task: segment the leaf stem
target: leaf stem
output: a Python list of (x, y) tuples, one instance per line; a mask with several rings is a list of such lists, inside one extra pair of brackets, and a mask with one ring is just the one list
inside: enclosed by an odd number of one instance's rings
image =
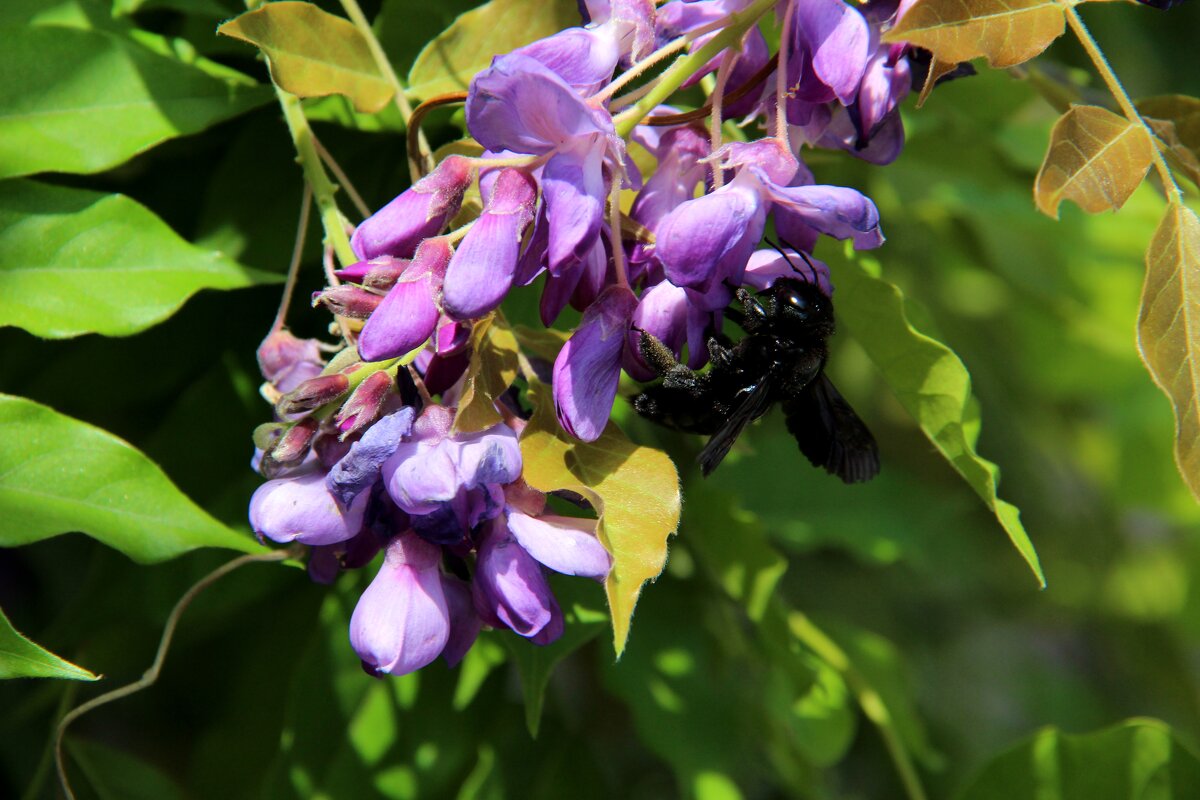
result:
[(841, 674), (852, 691), (864, 713), (879, 730), (910, 800), (928, 800), (917, 771), (894, 725), (888, 710), (878, 693), (855, 667), (845, 651), (801, 612), (792, 610), (788, 615), (789, 628), (799, 641)]
[(681, 56), (660, 76), (658, 84), (635, 104), (615, 118), (617, 135), (626, 138), (638, 124), (674, 92), (692, 75), (700, 69), (713, 57), (722, 50), (730, 46), (764, 14), (777, 4), (778, 0), (756, 0), (749, 6), (727, 17), (726, 27), (703, 47), (693, 53)]
[(348, 266), (358, 260), (351, 247), (345, 228), (345, 222), (334, 197), (337, 187), (330, 180), (324, 169), (308, 123), (299, 100), (296, 96), (276, 86), (275, 89), (296, 150), (299, 162), (318, 208), (325, 233), (325, 242), (333, 249), (343, 266)]
[[(414, 110), (407, 97), (404, 85), (399, 79), (372, 28), (362, 11), (356, 0), (340, 0), (341, 5), (366, 42), (377, 67), (392, 86), (394, 91), (394, 102), (407, 124)], [(410, 177), (413, 183), (432, 168), (429, 152), (429, 145), (422, 132), (418, 128), (419, 149), (415, 160), (409, 160)]]
[(63, 741), (67, 727), (77, 719), (91, 710), (150, 687), (157, 681), (179, 621), (183, 613), (199, 593), (225, 575), (248, 563), (280, 561), (298, 556), (297, 548), (290, 547), (286, 549), (244, 555), (223, 564), (202, 578), (189, 588), (175, 605), (167, 619), (154, 660), (140, 679), (131, 683), (96, 697), (69, 711), (60, 721), (56, 729), (54, 749), (56, 768), (62, 789), (68, 800), (76, 800), (67, 778), (63, 756)]
[[(1067, 0), (1057, 0), (1064, 11), (1068, 23), (1089, 56), (1094, 66), (1124, 114), (1129, 121), (1143, 128), (1153, 143), (1157, 137), (1142, 118), (1093, 37), (1072, 3)], [(1177, 202), (1183, 202), (1182, 193), (1157, 145), (1151, 148), (1155, 167), (1171, 200)]]

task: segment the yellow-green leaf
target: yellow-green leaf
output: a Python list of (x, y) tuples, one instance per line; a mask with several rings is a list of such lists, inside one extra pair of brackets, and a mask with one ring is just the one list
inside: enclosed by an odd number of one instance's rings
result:
[(381, 110), (394, 95), (393, 87), (380, 72), (372, 57), (365, 39), (352, 23), (306, 2), (272, 2), (220, 25), (218, 33), (248, 42), (260, 48), (267, 57), (273, 81), (285, 90), (301, 97), (319, 97), (340, 93), (349, 98), (357, 110), (370, 113)]
[(1038, 555), (1021, 522), (1018, 508), (998, 497), (999, 471), (996, 465), (979, 455), (975, 448), (979, 422), (977, 409), (972, 396), (970, 374), (955, 353), (942, 343), (916, 329), (909, 321), (905, 298), (896, 286), (872, 274), (864, 266), (865, 259), (852, 260), (830, 247), (828, 260), (835, 265), (839, 317), (881, 372), (901, 405), (911, 414), (929, 440), (991, 510), (1042, 586), (1046, 585)]
[(491, 427), (502, 420), (494, 403), (512, 384), (518, 374), (517, 339), (502, 316), (493, 314), (478, 321), (472, 331), (471, 342), (472, 353), (459, 401), (454, 426), (456, 432), (476, 432)]
[(611, 421), (599, 439), (591, 443), (576, 441), (563, 432), (557, 422), (549, 387), (534, 379), (528, 392), (536, 410), (520, 438), (526, 482), (542, 492), (564, 489), (583, 495), (595, 507), (600, 518), (599, 537), (614, 559), (605, 587), (612, 620), (615, 650), (619, 657), (625, 646), (632, 616), (642, 585), (660, 574), (665, 564), (668, 538), (679, 524), (681, 499), (678, 475), (669, 457), (661, 451), (633, 444)]
[(984, 56), (992, 67), (1003, 68), (1019, 64), (1039, 54), (1065, 30), (1064, 10), (1055, 0), (919, 0), (905, 14), (898, 25), (884, 36), (885, 42), (906, 42), (930, 50), (936, 60), (955, 63)]
[(1155, 381), (1172, 402), (1176, 423), (1175, 457), (1179, 470), (1194, 495), (1200, 500), (1200, 220), (1194, 212), (1177, 201), (1172, 201), (1152, 240), (1146, 256), (1147, 269), (1138, 324), (1139, 347), (1142, 357)]
[(466, 90), (475, 74), (488, 67), (495, 55), (502, 54), (580, 23), (578, 7), (574, 0), (492, 0), (483, 5), (461, 15), (443, 32), (423, 48), (409, 74), (408, 93), (416, 97), (428, 98), (439, 94)]
[(1034, 196), (1038, 209), (1052, 218), (1058, 218), (1058, 208), (1063, 200), (1071, 200), (1090, 213), (1119, 209), (1142, 181), (1153, 160), (1153, 143), (1145, 128), (1098, 106), (1076, 106), (1071, 107), (1055, 124), (1046, 155), (1035, 182)]

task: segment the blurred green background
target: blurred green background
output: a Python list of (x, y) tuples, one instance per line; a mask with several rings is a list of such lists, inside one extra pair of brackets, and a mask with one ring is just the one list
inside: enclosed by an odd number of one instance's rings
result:
[[(902, 791), (882, 738), (859, 712), (844, 681), (772, 628), (799, 609), (872, 667), (906, 714), (903, 735), (932, 797), (953, 797), (994, 754), (1047, 724), (1083, 733), (1139, 715), (1160, 718), (1186, 743), (1200, 742), (1200, 511), (1174, 469), (1171, 409), (1138, 360), (1135, 332), (1144, 251), (1164, 205), (1154, 186), (1144, 186), (1118, 215), (1085, 216), (1071, 205), (1057, 223), (1035, 213), (1031, 187), (1056, 113), (1028, 85), (997, 71), (941, 86), (922, 110), (907, 109), (908, 146), (899, 161), (882, 169), (824, 153), (810, 159), (818, 181), (860, 187), (878, 202), (888, 243), (877, 253), (885, 277), (904, 288), (915, 325), (953, 347), (970, 370), (984, 419), (978, 450), (1002, 468), (1001, 496), (1017, 505), (1042, 559), (1049, 587), (1041, 592), (994, 519), (915, 427), (851, 337), (838, 335), (830, 373), (881, 441), (884, 472), (868, 485), (847, 487), (807, 465), (775, 416), (755, 426), (714, 476), (703, 483), (691, 462), (699, 444), (652, 428), (618, 406), (630, 437), (671, 451), (684, 474), (684, 519), (665, 574), (642, 594), (624, 659), (615, 664), (606, 630), (561, 662), (550, 677), (539, 736), (528, 735), (516, 653), (489, 637), (459, 671), (436, 664), (414, 676), (377, 682), (361, 672), (345, 638), (348, 615), (370, 572), (344, 577), (334, 590), (310, 583), (303, 571), (271, 564), (244, 568), (210, 589), (188, 610), (157, 686), (81, 719), (69, 739), (79, 797), (710, 797), (893, 798)], [(274, 317), (277, 288), (199, 294), (169, 321), (131, 338), (41, 341), (17, 329), (0, 330), (0, 387), (111, 431), (145, 451), (203, 508), (244, 531), (246, 504), (259, 479), (249, 468), (250, 431), (271, 412), (258, 395), (254, 349)], [(302, 184), (278, 109), (270, 105), (197, 135), (174, 140), (100, 176), (46, 176), (51, 182), (122, 192), (149, 206), (187, 239), (224, 250), (247, 265), (282, 272), (291, 249)], [(186, 587), (229, 555), (201, 551), (155, 567), (140, 567), (83, 535), (70, 535), (0, 554), (0, 603), (18, 630), (118, 685), (138, 677), (151, 660), (167, 612)], [(1168, 13), (1117, 3), (1087, 6), (1083, 13), (1133, 96), (1200, 92), (1194, 40), (1200, 5), (1188, 3)], [(0, 797), (54, 796), (46, 755), (56, 715), (99, 690), (90, 685), (24, 680), (0, 684)], [(315, 129), (373, 208), (397, 194), (408, 182), (401, 135), (327, 122)], [(239, 10), (221, 0), (144, 3), (135, 20), (258, 76), (266, 75), (244, 46), (210, 35), (219, 20)], [(466, 3), (437, 8), (402, 0), (383, 3), (382, 40), (401, 66)], [(315, 221), (290, 323), (297, 334), (320, 334), (325, 315), (306, 311), (306, 293), (321, 286)], [(1063, 40), (1036, 63), (1083, 67), (1079, 48)], [(430, 131), (435, 140), (454, 137), (450, 123)], [(580, 604), (603, 604), (598, 589)]]

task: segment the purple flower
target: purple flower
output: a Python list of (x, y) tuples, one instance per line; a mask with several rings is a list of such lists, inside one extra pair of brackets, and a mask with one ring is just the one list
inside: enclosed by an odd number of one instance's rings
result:
[(538, 189), (532, 177), (516, 169), (502, 169), (497, 178), (480, 217), (466, 235), (447, 267), (443, 287), (443, 307), (452, 318), (464, 320), (480, 317), (498, 306), (512, 285), (524, 232), (532, 220)]
[(422, 240), (439, 233), (459, 209), (463, 195), (473, 178), (473, 167), (471, 161), (459, 156), (449, 156), (440, 163), (437, 168), (358, 226), (351, 240), (352, 249), (361, 259), (371, 259), (386, 255), (402, 258), (410, 257)]
[(387, 546), (383, 565), (356, 605), (350, 624), (350, 638), (352, 646), (363, 662), (364, 668), (375, 674), (383, 673), (402, 675), (415, 671), (433, 661), (445, 649), (450, 633), (450, 617), (440, 571), (440, 549), (411, 533), (403, 533), (394, 537)]
[(606, 578), (611, 567), (611, 557), (597, 538), (597, 520), (566, 517), (546, 514), (531, 516), (509, 508), (507, 515), (508, 529), (517, 543), (538, 562), (562, 574), (593, 578), (601, 581)]
[(325, 485), (325, 471), (313, 466), (300, 473), (268, 481), (258, 488), (251, 499), (249, 517), (252, 529), (259, 535), (281, 543), (297, 542), (309, 545), (326, 545), (348, 540), (360, 531), (368, 498), (367, 494), (362, 494), (344, 509)]
[(448, 641), (441, 655), (449, 667), (454, 667), (462, 660), (473, 644), (482, 628), (483, 622), (474, 608), (471, 590), (468, 584), (457, 578), (443, 574), (442, 579), (443, 589), (449, 614), (450, 631)]
[(584, 441), (593, 441), (599, 437), (607, 423), (616, 394), (619, 378), (622, 352), (633, 313), (637, 305), (637, 298), (629, 289), (619, 286), (609, 286), (585, 312), (579, 326), (559, 353), (553, 369), (553, 393), (559, 422), (568, 433)]
[(418, 347), (432, 335), (439, 321), (439, 311), (434, 297), (441, 285), (454, 251), (444, 237), (428, 238), (418, 247), (412, 260), (364, 326), (358, 342), (359, 355), (365, 361), (379, 361), (401, 356)]
[(478, 524), (499, 514), (503, 504), (502, 485), (516, 480), (521, 475), (521, 456), (516, 434), (505, 425), (499, 424), (479, 433), (450, 436), (450, 413), (442, 406), (429, 406), (414, 427), (411, 439), (400, 444), (382, 467), (382, 478), (389, 494), (398, 507), (410, 515), (414, 528), (427, 539), (443, 544), (458, 544)]
[(494, 520), (480, 542), (472, 588), (475, 608), (483, 620), (494, 627), (507, 627), (522, 636), (529, 637), (536, 635), (551, 621), (553, 595), (540, 565), (515, 539), (501, 517)]

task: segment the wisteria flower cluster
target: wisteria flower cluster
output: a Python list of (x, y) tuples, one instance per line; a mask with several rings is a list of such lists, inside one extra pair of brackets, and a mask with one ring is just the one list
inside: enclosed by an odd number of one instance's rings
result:
[[(897, 107), (912, 85), (909, 49), (880, 43), (882, 32), (896, 23), (909, 1), (871, 0), (861, 6), (837, 0), (673, 0), (656, 8), (652, 0), (587, 0), (584, 23), (498, 57), (472, 81), (465, 100), (467, 131), (484, 150), (480, 157), (452, 155), (356, 228), (350, 243), (359, 261), (335, 273), (339, 282), (314, 297), (348, 324), (353, 344), (325, 365), (314, 345), (278, 330), (259, 355), (281, 422), (261, 438), (260, 470), (271, 479), (254, 495), (250, 515), (255, 532), (274, 541), (310, 545), (312, 577), (330, 581), (339, 569), (363, 566), (382, 550), (384, 563), (355, 609), (349, 635), (369, 670), (402, 675), (442, 655), (450, 664), (460, 660), (483, 625), (505, 628), (542, 645), (562, 634), (562, 614), (545, 579), (546, 570), (604, 580), (612, 561), (597, 535), (596, 521), (547, 514), (545, 497), (522, 481), (521, 411), (514, 403), (499, 409), (506, 420), (480, 433), (457, 433), (455, 415), (475, 323), (498, 308), (510, 292), (541, 278), (540, 318), (549, 327), (570, 304), (583, 318), (552, 364), (553, 402), (562, 429), (581, 441), (596, 441), (608, 423), (622, 370), (640, 381), (656, 377), (637, 346), (642, 333), (653, 334), (693, 369), (706, 364), (708, 338), (721, 330), (724, 312), (740, 286), (760, 291), (784, 274), (833, 292), (826, 266), (809, 255), (822, 234), (870, 249), (883, 243), (877, 207), (855, 188), (819, 184), (800, 156), (804, 147), (835, 148), (879, 164), (895, 159), (904, 141)], [(675, 87), (688, 88), (709, 76), (711, 128), (655, 99), (655, 65), (680, 50), (703, 57)], [(756, 21), (774, 8), (781, 35), (779, 52), (772, 55)], [(629, 156), (631, 142), (655, 156), (658, 169), (643, 177)], [(764, 131), (760, 139), (722, 141), (724, 119), (739, 119), (741, 131)], [(464, 199), (477, 186), (482, 209), (463, 223)], [(792, 252), (761, 247), (768, 223)], [(794, 269), (800, 251), (808, 270)]]

